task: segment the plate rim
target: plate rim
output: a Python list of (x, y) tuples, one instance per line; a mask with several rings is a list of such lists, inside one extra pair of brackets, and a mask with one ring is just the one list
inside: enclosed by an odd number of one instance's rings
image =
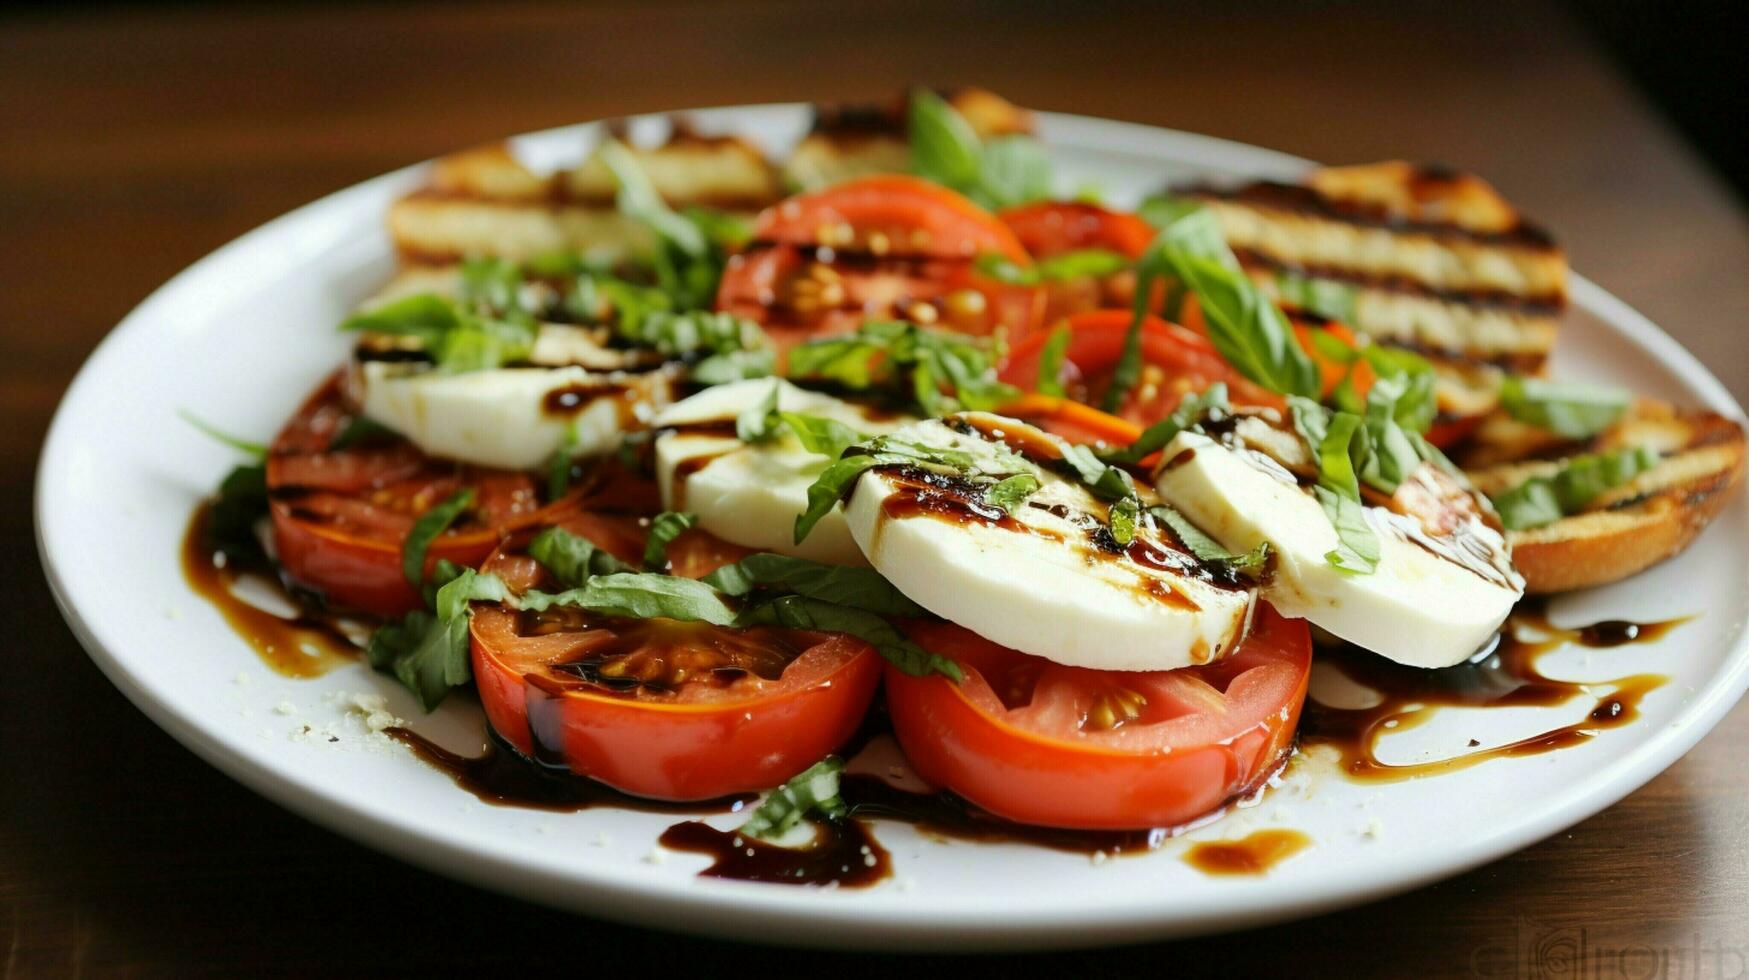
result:
[[(207, 254), (155, 289), (96, 344), (60, 398), (38, 459), (33, 516), (38, 557), (58, 607), (79, 643), (107, 678), (156, 725), (212, 766), (275, 803), (324, 828), (427, 870), (508, 895), (605, 918), (649, 924), (652, 910), (698, 934), (816, 946), (925, 949), (1060, 948), (1225, 931), (1303, 916), (1407, 891), (1501, 858), (1595, 814), (1635, 791), (1686, 753), (1723, 718), (1749, 687), (1749, 631), (1738, 631), (1718, 679), (1679, 708), (1675, 719), (1557, 797), (1538, 796), (1521, 820), (1417, 859), (1413, 871), (1355, 875), (1259, 903), (1253, 894), (1213, 900), (1195, 914), (1162, 917), (1131, 897), (1111, 901), (1082, 895), (1071, 913), (1040, 906), (1027, 915), (968, 907), (946, 921), (929, 909), (882, 908), (874, 920), (853, 901), (817, 901), (814, 894), (752, 883), (699, 879), (675, 883), (610, 869), (588, 876), (540, 868), (506, 854), (486, 853), (432, 831), (431, 821), (395, 820), (362, 809), (327, 788), (257, 762), (167, 702), (103, 642), (74, 602), (50, 541), (66, 522), (55, 517), (55, 493), (72, 407), (127, 338), (150, 327), (160, 310), (247, 251), (327, 212), (346, 210), (352, 200), (411, 183), (433, 163), (428, 159), (337, 190), (255, 227)], [(1211, 167), (1230, 169), (1235, 158), (1289, 170), (1311, 166), (1311, 162), (1262, 147), (1174, 129), (1075, 114), (1037, 112), (1042, 125), (1060, 143), (1148, 156), (1167, 143), (1179, 161), (1204, 156)], [(1595, 315), (1610, 331), (1665, 366), (1708, 407), (1742, 421), (1744, 412), (1726, 388), (1681, 344), (1623, 301), (1575, 273), (1570, 284), (1572, 304)], [(799, 112), (806, 103), (768, 103), (679, 110), (679, 114), (735, 116)], [(601, 124), (595, 120), (512, 136), (513, 141), (587, 135)]]

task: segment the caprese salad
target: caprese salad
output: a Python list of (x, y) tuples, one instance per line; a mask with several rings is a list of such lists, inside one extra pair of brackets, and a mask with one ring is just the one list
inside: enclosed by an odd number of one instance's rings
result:
[(1339, 642), (1419, 671), (1450, 669), (1485, 651), (1521, 597), (1620, 579), (1683, 548), (1741, 482), (1743, 433), (1732, 420), (1542, 376), (1566, 296), (1561, 252), (1476, 177), (1398, 163), (1312, 171), (1301, 184), (1170, 187), (1131, 210), (1062, 192), (1025, 112), (988, 93), (916, 91), (896, 106), (818, 112), (816, 127), (781, 168), (744, 140), (676, 127), (663, 144), (638, 146), (611, 128), (580, 167), (537, 175), (500, 146), (447, 158), (389, 215), (403, 270), (343, 324), (354, 352), (201, 514), (202, 545), (228, 564), (269, 563), (305, 606), (371, 620), (367, 662), (407, 686), (427, 709), (471, 685), (497, 739), (530, 765), (659, 801), (768, 793), (746, 833), (773, 838), (807, 816), (842, 817), (837, 761), (876, 724), (888, 726), (915, 778), (1003, 821), (1059, 828), (1123, 830), (1184, 825), (1261, 786), (1292, 753), (1317, 644)]

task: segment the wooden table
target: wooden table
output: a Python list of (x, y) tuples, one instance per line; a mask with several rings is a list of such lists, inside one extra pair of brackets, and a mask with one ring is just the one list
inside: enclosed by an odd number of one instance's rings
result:
[[(723, 969), (775, 958), (768, 952), (588, 922), (454, 884), (383, 858), (291, 816), (220, 776), (151, 725), (101, 678), (60, 621), (34, 559), (30, 475), (54, 403), (88, 351), (150, 289), (209, 250), (291, 207), (400, 164), (499, 135), (609, 115), (701, 104), (882, 97), (912, 79), (986, 84), (1024, 104), (1181, 127), (1337, 162), (1403, 156), (1477, 169), (1566, 238), (1576, 266), (1659, 322), (1749, 397), (1749, 247), (1742, 215), (1710, 174), (1562, 18), (1541, 9), (1487, 12), (1456, 4), (1299, 11), (1287, 6), (1177, 14), (1163, 7), (925, 2), (840, 7), (772, 0), (718, 7), (621, 2), (580, 9), (519, 5), (472, 9), (413, 4), (380, 8), (123, 11), (0, 22), (0, 352), (0, 451), (8, 476), (0, 502), (7, 650), (0, 664), (0, 924), (7, 975), (414, 972), (524, 959), (583, 969)], [(1176, 945), (1098, 953), (1098, 973), (1281, 969), (1387, 975), (1510, 971), (1525, 929), (1581, 929), (1595, 960), (1634, 946), (1658, 952), (1671, 971), (1724, 948), (1708, 976), (1742, 976), (1749, 950), (1749, 704), (1672, 769), (1605, 814), (1499, 863), (1412, 894), (1306, 923)], [(791, 968), (886, 972), (894, 962), (789, 953)], [(1085, 973), (1089, 954), (1033, 957), (1033, 963)], [(1600, 968), (1640, 970), (1642, 952)]]

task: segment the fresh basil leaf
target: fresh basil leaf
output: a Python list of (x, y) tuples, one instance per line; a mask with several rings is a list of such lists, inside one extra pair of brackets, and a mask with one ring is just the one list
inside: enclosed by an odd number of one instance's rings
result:
[(1134, 539), (1141, 513), (1141, 508), (1138, 498), (1132, 495), (1124, 497), (1112, 503), (1109, 509), (1108, 526), (1113, 539), (1119, 546), (1128, 546)]
[(1164, 448), (1182, 431), (1195, 428), (1204, 417), (1220, 418), (1231, 412), (1226, 383), (1216, 382), (1195, 396), (1186, 396), (1168, 417), (1150, 426), (1129, 446), (1123, 450), (1100, 455), (1107, 463), (1133, 464)]
[(1365, 484), (1391, 495), (1421, 462), (1420, 454), (1404, 427), (1398, 423), (1399, 404), (1409, 391), (1410, 381), (1404, 376), (1378, 378), (1368, 391), (1362, 421), (1366, 436), (1362, 443), (1359, 473)]
[(723, 566), (701, 580), (731, 597), (744, 597), (759, 589), (787, 592), (885, 616), (912, 617), (923, 615), (923, 610), (872, 569), (829, 565), (797, 557), (758, 552), (734, 564)]
[(638, 619), (663, 618), (727, 626), (733, 623), (734, 615), (716, 591), (701, 581), (655, 573), (613, 573), (592, 576), (580, 587), (554, 594), (531, 590), (517, 597), (518, 608), (539, 611), (555, 606), (569, 606), (604, 615)]
[(418, 697), (424, 710), (432, 711), (443, 699), (451, 688), (471, 682), (469, 628), (471, 601), (505, 601), (510, 594), (504, 583), (494, 575), (479, 573), (471, 569), (459, 569), (453, 578), (436, 591), (435, 612), (416, 610), (402, 620), (384, 625), (374, 633), (366, 649), (367, 659), (373, 667), (390, 672)]
[(709, 241), (700, 227), (669, 208), (630, 151), (619, 140), (607, 139), (597, 148), (597, 155), (619, 184), (616, 200), (618, 210), (642, 222), (688, 257), (701, 258), (708, 254)]
[(560, 446), (556, 449), (547, 464), (547, 499), (552, 502), (561, 498), (569, 491), (574, 450), (577, 444), (577, 434), (574, 426), (567, 426), (563, 434)]
[(1592, 501), (1607, 491), (1624, 484), (1657, 465), (1662, 457), (1650, 447), (1633, 447), (1605, 453), (1576, 457), (1564, 461), (1559, 469), (1550, 475), (1534, 477), (1492, 498), (1504, 526), (1510, 530), (1528, 530), (1547, 525), (1563, 517), (1582, 512)]
[(885, 619), (874, 613), (800, 595), (788, 595), (746, 609), (736, 620), (735, 626), (769, 625), (795, 629), (848, 634), (868, 642), (885, 659), (903, 672), (916, 677), (939, 673), (959, 683), (964, 675), (952, 660), (929, 652), (908, 639)]
[(860, 326), (856, 334), (822, 339), (794, 347), (788, 354), (788, 374), (792, 378), (829, 382), (857, 391), (879, 392), (914, 401), (928, 415), (943, 415), (962, 409), (985, 410), (993, 408), (1013, 398), (1017, 390), (995, 378), (995, 353), (985, 340), (949, 331), (933, 330), (900, 321), (869, 321)]
[(1551, 382), (1539, 379), (1510, 376), (1505, 379), (1501, 389), (1501, 404), (1513, 418), (1569, 439), (1589, 438), (1605, 430), (1623, 415), (1631, 401), (1631, 394), (1621, 389), (1593, 384)]
[(399, 299), (353, 315), (342, 323), (340, 329), (345, 331), (416, 337), (428, 352), (436, 350), (445, 335), (460, 325), (462, 314), (455, 304), (434, 294), (416, 294)]
[(1018, 473), (1007, 477), (989, 486), (984, 493), (984, 501), (986, 505), (1011, 513), (1024, 502), (1026, 498), (1037, 492), (1042, 486), (1038, 478), (1029, 473)]
[(223, 479), (208, 514), (204, 538), (207, 550), (224, 555), (232, 563), (250, 563), (264, 561), (267, 556), (255, 531), (257, 524), (268, 516), (269, 504), (265, 466), (262, 462), (233, 468)]
[(417, 589), (423, 584), (425, 577), (424, 570), (427, 552), (432, 542), (475, 503), (475, 491), (471, 488), (463, 488), (424, 512), (414, 523), (404, 541), (402, 551), (402, 567), (405, 579)]
[(1276, 273), (1275, 281), (1276, 291), (1282, 303), (1330, 321), (1353, 323), (1355, 318), (1356, 289), (1350, 284), (1336, 280), (1304, 275), (1283, 270)]
[(345, 427), (332, 439), (328, 447), (329, 452), (341, 451), (363, 443), (366, 444), (398, 437), (394, 430), (364, 415), (354, 415), (349, 420)]
[(981, 147), (976, 133), (962, 115), (940, 96), (920, 87), (912, 93), (908, 113), (908, 131), (913, 170), (921, 176), (956, 189), (970, 186), (978, 179)]
[(1196, 297), (1210, 337), (1219, 352), (1241, 375), (1275, 392), (1316, 398), (1321, 392), (1321, 377), (1316, 365), (1299, 344), (1283, 312), (1247, 277), (1223, 237), (1214, 213), (1191, 202), (1167, 199), (1147, 203), (1139, 213), (1161, 230), (1138, 264), (1138, 289), (1132, 333), (1137, 331), (1158, 278), (1171, 277)]
[(1269, 549), (1268, 542), (1261, 542), (1250, 553), (1238, 554), (1229, 551), (1191, 522), (1181, 513), (1172, 507), (1161, 505), (1150, 508), (1150, 513), (1160, 522), (1170, 528), (1181, 543), (1201, 561), (1224, 566), (1241, 573), (1253, 572), (1266, 566)]
[(1041, 348), (1035, 390), (1044, 395), (1064, 397), (1065, 389), (1062, 380), (1063, 367), (1071, 332), (1065, 324), (1054, 328)]
[(979, 178), (975, 198), (980, 198), (986, 206), (995, 208), (1008, 207), (1048, 198), (1052, 189), (1052, 164), (1047, 152), (1037, 140), (1025, 135), (1008, 135), (995, 138), (984, 144), (978, 154)]
[[(1337, 413), (1328, 419), (1323, 435), (1313, 451), (1320, 470), (1319, 484), (1313, 488), (1315, 497), (1326, 512), (1338, 537), (1338, 546), (1326, 555), (1326, 560), (1341, 571), (1366, 574), (1375, 571), (1380, 553), (1377, 535), (1366, 521), (1353, 459), (1355, 440), (1364, 438), (1363, 419), (1350, 413)], [(1321, 414), (1323, 410), (1314, 406), (1315, 412)]]
[(524, 282), (522, 272), (516, 263), (500, 257), (471, 257), (463, 261), (460, 268), (460, 285), (459, 294), (463, 303), (471, 308), (502, 312), (522, 309), (521, 290)]
[(691, 206), (681, 210), (682, 216), (700, 229), (711, 243), (725, 251), (738, 251), (752, 239), (752, 224), (747, 218), (731, 212), (709, 207)]
[(781, 421), (778, 417), (778, 410), (781, 381), (773, 379), (766, 396), (738, 415), (735, 422), (736, 436), (740, 441), (751, 444), (763, 442), (774, 438), (779, 434), (777, 427)]
[(690, 379), (696, 384), (708, 386), (771, 376), (774, 372), (776, 364), (775, 353), (769, 349), (729, 351), (708, 356), (693, 365), (690, 370)]
[(839, 779), (844, 763), (836, 757), (827, 757), (771, 792), (761, 804), (738, 829), (745, 836), (770, 841), (780, 840), (810, 812), (816, 812), (828, 819), (841, 819), (849, 810), (839, 794)]
[(244, 439), (222, 431), (184, 409), (178, 411), (179, 416), (186, 422), (210, 438), (242, 453), (258, 461), (265, 460), (270, 449), (266, 444)]
[(794, 535), (795, 543), (799, 544), (805, 540), (815, 526), (842, 498), (864, 472), (877, 466), (893, 464), (896, 460), (879, 454), (868, 454), (843, 458), (829, 465), (810, 486), (807, 493), (808, 506), (796, 519)]
[(635, 346), (648, 348), (670, 357), (766, 350), (766, 339), (756, 324), (731, 314), (702, 311), (676, 312), (664, 309), (645, 312), (634, 319), (623, 318), (616, 320), (614, 331), (620, 339)]
[(975, 266), (981, 274), (1010, 285), (1031, 285), (1085, 277), (1103, 278), (1129, 268), (1132, 263), (1128, 257), (1105, 249), (1086, 249), (1067, 252), (1041, 259), (1024, 267), (1001, 253), (984, 253), (976, 259)]
[(811, 453), (837, 460), (848, 447), (866, 441), (867, 436), (834, 419), (791, 412), (779, 412), (779, 417), (794, 433), (804, 449)]
[(559, 527), (550, 527), (540, 532), (529, 544), (529, 554), (568, 588), (580, 587), (593, 576), (636, 571), (633, 566), (624, 562), (586, 538)]
[(647, 571), (662, 571), (668, 567), (667, 550), (672, 541), (697, 523), (697, 516), (691, 513), (664, 511), (651, 520), (643, 560)]

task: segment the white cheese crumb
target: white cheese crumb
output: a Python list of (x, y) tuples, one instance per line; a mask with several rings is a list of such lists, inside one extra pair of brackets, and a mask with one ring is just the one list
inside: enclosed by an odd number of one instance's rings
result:
[(275, 706), (274, 711), (278, 714), (285, 716), (293, 716), (298, 714), (298, 708), (288, 699), (283, 699)]
[(247, 688), (253, 686), (254, 680), (252, 676), (247, 672), (239, 672), (233, 679), (234, 684), (238, 686)]
[(597, 832), (591, 842), (593, 846), (606, 848), (612, 844), (612, 838), (604, 832)]
[(172, 606), (165, 609), (165, 617), (171, 620), (180, 620), (182, 617), (182, 613), (179, 607)]
[(1377, 817), (1373, 817), (1368, 823), (1363, 831), (1363, 836), (1370, 839), (1377, 839), (1383, 836), (1384, 828), (1383, 822)]
[(1107, 853), (1102, 850), (1095, 850), (1090, 856), (1091, 863), (1096, 866), (1105, 864), (1108, 859)]
[(667, 853), (662, 849), (658, 847), (651, 849), (643, 858), (644, 862), (654, 865), (662, 865), (667, 859)]
[(344, 696), (343, 705), (346, 709), (359, 716), (371, 733), (378, 733), (388, 728), (404, 725), (405, 721), (387, 709), (387, 699), (381, 694), (360, 693)]

